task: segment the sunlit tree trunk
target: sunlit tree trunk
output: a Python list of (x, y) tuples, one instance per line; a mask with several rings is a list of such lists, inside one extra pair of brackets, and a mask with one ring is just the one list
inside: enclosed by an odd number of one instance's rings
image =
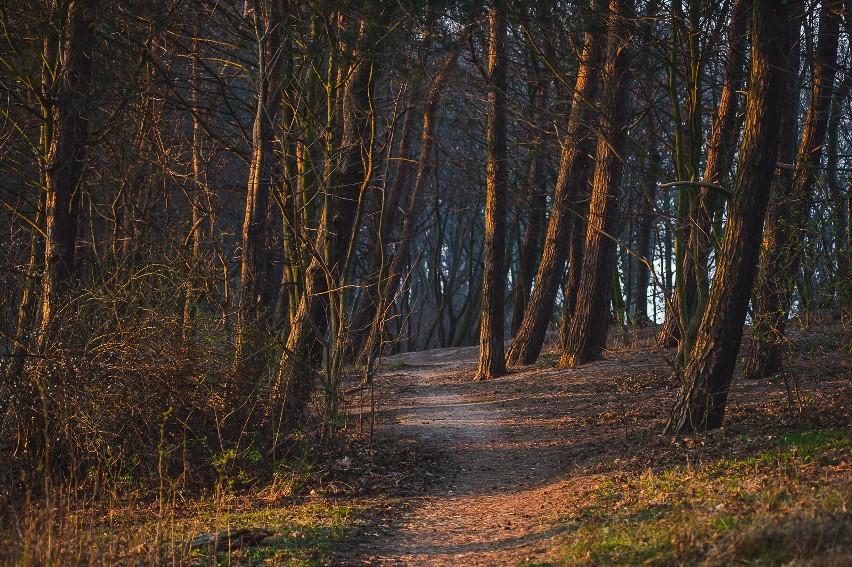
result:
[(610, 319), (610, 306), (615, 248), (615, 237), (624, 164), (623, 157), (626, 141), (632, 79), (629, 23), (634, 14), (634, 3), (630, 0), (611, 0), (609, 4), (609, 43), (600, 108), (603, 113), (598, 141), (589, 217), (578, 299), (569, 334), (560, 362), (564, 366), (577, 366), (599, 357), (605, 345)]
[[(45, 245), (43, 228), (46, 196), (42, 190), (38, 200), (38, 205), (31, 232), (29, 259), (27, 266), (27, 277), (20, 292), (15, 333), (12, 343), (12, 356), (6, 371), (6, 381), (12, 389), (25, 389), (20, 382), (27, 358), (31, 355), (34, 348), (38, 348), (33, 339), (40, 340), (40, 336), (33, 336), (39, 320), (39, 292), (43, 284), (36, 276), (44, 261)], [(47, 31), (42, 48), (42, 64), (39, 89), (41, 100), (40, 107), (38, 181), (46, 186), (46, 172), (51, 143), (53, 113), (52, 102), (56, 71), (60, 69), (59, 44), (58, 28), (62, 27), (58, 25)], [(53, 20), (64, 20), (64, 15), (53, 12)], [(5, 410), (5, 400), (0, 403), (0, 414)]]
[[(748, 376), (754, 378), (770, 376), (778, 372), (782, 366), (785, 325), (791, 307), (793, 285), (799, 270), (802, 251), (801, 237), (807, 229), (811, 199), (822, 154), (828, 125), (837, 60), (838, 36), (840, 18), (829, 0), (822, 0), (821, 5), (817, 48), (814, 57), (812, 91), (795, 167), (792, 184), (779, 184), (779, 193), (770, 206), (761, 261), (761, 276), (756, 287), (755, 302), (755, 322), (753, 326), (753, 340), (747, 371)], [(786, 111), (794, 113), (786, 120), (795, 120), (797, 104)]]
[(197, 39), (193, 39), (192, 56), (190, 75), (190, 100), (192, 107), (191, 182), (188, 197), (191, 214), (191, 226), (187, 239), (190, 244), (190, 270), (184, 302), (182, 332), (184, 341), (189, 340), (193, 333), (193, 318), (198, 306), (199, 296), (197, 270), (203, 261), (201, 245), (203, 232), (204, 210), (204, 196), (210, 197), (207, 189), (206, 174), (202, 159), (202, 147), (204, 136), (200, 121), (201, 105), (200, 101), (198, 60), (200, 56)]
[(684, 269), (689, 280), (690, 289), (688, 295), (693, 303), (686, 311), (686, 318), (678, 326), (677, 335), (684, 333), (679, 345), (681, 361), (693, 343), (709, 295), (709, 257), (719, 236), (715, 230), (715, 223), (724, 203), (723, 190), (713, 188), (728, 180), (735, 150), (738, 128), (737, 112), (738, 106), (737, 93), (743, 89), (745, 80), (746, 39), (752, 0), (736, 0), (732, 8), (728, 33), (729, 43), (720, 98), (708, 146), (706, 164), (702, 181), (706, 185), (697, 189), (697, 204), (691, 209), (690, 228)]
[(769, 200), (770, 188), (778, 150), (780, 114), (770, 102), (785, 94), (786, 55), (791, 41), (789, 4), (779, 4), (771, 0), (755, 0), (753, 14), (751, 76), (743, 139), (740, 147), (737, 175), (728, 208), (725, 234), (707, 308), (697, 334), (695, 344), (686, 363), (682, 388), (665, 430), (669, 433), (679, 433), (717, 428), (721, 425), (742, 335), (743, 327), (756, 271), (764, 218)]
[[(540, 263), (534, 280), (535, 284), (522, 321), (506, 356), (508, 365), (532, 364), (537, 359), (543, 345), (547, 328), (552, 318), (555, 299), (564, 274), (565, 263), (568, 256), (571, 231), (577, 213), (577, 201), (589, 179), (594, 149), (594, 139), (590, 129), (595, 117), (595, 109), (589, 104), (594, 102), (597, 96), (603, 33), (599, 26), (593, 24), (586, 33), (565, 138), (562, 149), (559, 170), (554, 190), (552, 207)], [(595, 2), (591, 12), (592, 22), (597, 22), (602, 11), (601, 2)]]
[(258, 51), (257, 100), (252, 135), (252, 149), (242, 234), (239, 305), (237, 311), (236, 344), (235, 358), (236, 374), (250, 382), (258, 371), (255, 365), (260, 347), (257, 340), (260, 336), (259, 330), (266, 327), (263, 321), (264, 312), (270, 307), (264, 303), (265, 290), (269, 284), (267, 270), (267, 236), (269, 231), (268, 218), (274, 161), (272, 156), (276, 124), (281, 106), (281, 74), (284, 58), (281, 52), (283, 44), (282, 19), (275, 6), (263, 2), (258, 4), (259, 13), (255, 12), (255, 29)]
[(92, 75), (92, 53), (96, 28), (97, 0), (74, 0), (67, 7), (67, 34), (61, 55), (61, 63), (52, 118), (52, 132), (45, 173), (46, 198), (44, 271), (42, 293), (40, 347), (43, 348), (54, 314), (66, 285), (73, 279), (75, 249), (81, 193), (80, 186), (85, 166), (85, 153), (89, 131), (89, 91)]
[(504, 0), (496, 0), (490, 9), (489, 20), (490, 29), (487, 145), (484, 261), (482, 293), (482, 314), (480, 324), (480, 344), (479, 363), (476, 380), (490, 379), (505, 374), (504, 343), (504, 314), (505, 292), (504, 263), (506, 236), (507, 198), (506, 108), (507, 62), (506, 39), (507, 31), (506, 6)]

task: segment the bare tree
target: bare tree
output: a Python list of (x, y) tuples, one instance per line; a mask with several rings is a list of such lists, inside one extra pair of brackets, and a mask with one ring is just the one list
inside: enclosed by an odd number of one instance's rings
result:
[(487, 145), (484, 264), (482, 294), (482, 314), (480, 330), (480, 354), (476, 380), (484, 380), (505, 374), (504, 345), (504, 310), (505, 296), (504, 261), (506, 237), (507, 199), (506, 109), (507, 59), (506, 45), (507, 25), (505, 0), (495, 0), (489, 12), (489, 39), (488, 124)]
[(598, 141), (593, 184), (578, 300), (575, 313), (571, 320), (570, 332), (559, 364), (566, 366), (577, 366), (599, 357), (605, 345), (610, 318), (609, 306), (611, 297), (615, 246), (615, 236), (623, 170), (623, 153), (626, 146), (626, 135), (630, 106), (630, 91), (632, 83), (631, 60), (631, 28), (629, 23), (635, 13), (632, 0), (610, 0), (608, 17), (609, 42), (601, 104), (603, 114)]
[(558, 175), (554, 190), (553, 203), (541, 259), (535, 279), (535, 284), (521, 324), (507, 353), (507, 363), (511, 365), (530, 364), (537, 359), (543, 345), (548, 325), (552, 319), (554, 302), (562, 279), (569, 252), (568, 242), (575, 219), (578, 195), (582, 194), (590, 178), (594, 149), (594, 137), (590, 128), (595, 116), (594, 102), (597, 96), (602, 48), (602, 35), (595, 23), (603, 11), (602, 2), (594, 2), (590, 14), (591, 21), (585, 36), (565, 139), (563, 143)]
[(61, 65), (55, 87), (55, 99), (49, 119), (51, 135), (45, 171), (46, 199), (44, 273), (43, 277), (40, 340), (43, 348), (55, 308), (65, 285), (74, 278), (75, 250), (81, 194), (80, 186), (85, 166), (85, 155), (89, 131), (89, 92), (92, 75), (92, 51), (95, 31), (97, 0), (76, 0), (67, 5), (67, 14), (61, 16), (67, 19), (67, 36), (61, 48)]
[(777, 4), (769, 0), (755, 0), (753, 12), (752, 53), (749, 96), (735, 184), (728, 207), (725, 235), (707, 307), (686, 364), (681, 392), (665, 429), (669, 434), (718, 428), (722, 422), (757, 266), (759, 248), (778, 148), (780, 115), (769, 102), (772, 98), (785, 95), (786, 56), (792, 39), (790, 31), (790, 4)]
[(256, 88), (257, 101), (252, 132), (252, 145), (242, 237), (239, 302), (235, 344), (235, 365), (237, 375), (252, 383), (259, 369), (252, 368), (259, 346), (251, 337), (258, 338), (262, 333), (251, 334), (251, 330), (263, 325), (262, 317), (272, 306), (264, 303), (266, 289), (270, 284), (268, 277), (267, 241), (270, 228), (267, 224), (274, 167), (273, 150), (276, 123), (280, 115), (283, 64), (287, 56), (284, 52), (283, 31), (284, 23), (278, 2), (256, 2), (253, 20), (258, 50)]

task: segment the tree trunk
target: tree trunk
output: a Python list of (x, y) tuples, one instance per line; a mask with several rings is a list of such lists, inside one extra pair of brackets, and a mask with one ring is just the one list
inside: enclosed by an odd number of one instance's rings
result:
[[(659, 120), (655, 112), (656, 100), (656, 77), (653, 73), (646, 76), (642, 86), (648, 106), (645, 112), (645, 133), (647, 145), (645, 160), (645, 168), (642, 173), (640, 193), (641, 203), (641, 211), (638, 221), (636, 240), (637, 253), (636, 288), (632, 321), (635, 326), (643, 327), (651, 322), (648, 312), (648, 293), (653, 258), (652, 237), (656, 221), (656, 197), (657, 185), (661, 172), (660, 164), (661, 158), (659, 147), (658, 124)], [(657, 5), (651, 5), (646, 15), (652, 22), (656, 14)], [(653, 33), (654, 22), (648, 25), (648, 32)]]
[(182, 339), (189, 342), (194, 333), (194, 318), (201, 295), (197, 272), (203, 260), (201, 244), (203, 232), (202, 221), (204, 220), (202, 194), (209, 199), (205, 168), (202, 163), (202, 148), (204, 136), (199, 117), (201, 111), (200, 103), (198, 61), (200, 56), (197, 40), (192, 40), (192, 58), (190, 70), (190, 101), (192, 105), (191, 183), (187, 195), (191, 212), (191, 227), (187, 239), (190, 244), (190, 272), (188, 279), (183, 312)]
[(557, 344), (560, 351), (564, 350), (570, 333), (570, 323), (576, 310), (576, 304), (579, 293), (586, 233), (588, 224), (590, 197), (590, 192), (584, 187), (578, 196), (577, 205), (578, 212), (571, 229), (568, 272), (563, 292), (564, 299), (561, 310)]
[(657, 152), (657, 138), (653, 120), (648, 120), (648, 130), (649, 152), (645, 175), (643, 177), (643, 196), (642, 213), (639, 223), (637, 239), (637, 252), (640, 257), (637, 266), (635, 303), (633, 319), (635, 325), (644, 326), (650, 321), (648, 314), (648, 291), (650, 280), (650, 270), (648, 265), (653, 262), (651, 243), (652, 227), (655, 220), (655, 196), (661, 156)]
[(847, 216), (847, 207), (844, 197), (841, 180), (838, 175), (840, 144), (840, 123), (843, 118), (844, 106), (852, 86), (852, 70), (847, 66), (844, 78), (833, 97), (829, 124), (828, 143), (829, 160), (827, 164), (829, 197), (833, 203), (832, 210), (833, 238), (833, 262), (835, 270), (832, 288), (834, 295), (834, 305), (842, 307), (852, 305), (852, 259), (848, 254), (848, 246), (847, 233), (850, 220)]
[[(339, 288), (349, 259), (359, 204), (370, 173), (364, 158), (371, 154), (372, 86), (374, 52), (362, 52), (349, 76), (344, 92), (342, 148), (337, 168), (332, 173), (316, 241), (322, 248), (314, 251), (312, 259), (305, 271), (305, 290), (300, 300), (279, 364), (275, 395), (280, 396), (278, 414), (275, 418), (275, 431), (288, 435), (303, 422), (305, 411), (314, 386), (326, 333), (329, 327), (329, 285)], [(369, 31), (362, 31), (360, 46), (369, 46), (373, 36)]]
[[(594, 148), (593, 137), (589, 128), (595, 117), (595, 111), (591, 105), (596, 99), (599, 83), (598, 76), (602, 48), (600, 29), (590, 29), (585, 35), (583, 48), (566, 135), (562, 148), (559, 170), (554, 192), (552, 209), (539, 266), (536, 274), (534, 287), (521, 324), (507, 353), (507, 364), (512, 365), (531, 364), (537, 359), (543, 345), (548, 325), (552, 319), (554, 302), (564, 274), (565, 263), (569, 252), (569, 239), (574, 219), (577, 197), (588, 182)], [(595, 1), (592, 10), (593, 17), (601, 13), (601, 1)]]
[(721, 425), (742, 335), (743, 327), (756, 270), (764, 218), (769, 200), (770, 187), (778, 149), (780, 114), (770, 102), (784, 96), (786, 88), (785, 74), (786, 56), (791, 41), (789, 4), (779, 4), (771, 0), (755, 0), (753, 13), (751, 78), (743, 140), (740, 147), (736, 181), (729, 203), (725, 236), (706, 311), (698, 331), (695, 344), (686, 363), (682, 388), (666, 429), (666, 433), (680, 433), (717, 428)]
[[(788, 194), (779, 194), (770, 209), (765, 245), (761, 260), (761, 273), (755, 299), (755, 323), (753, 327), (753, 342), (749, 359), (747, 375), (752, 378), (771, 376), (779, 371), (782, 365), (785, 326), (792, 301), (792, 288), (800, 267), (802, 234), (807, 230), (811, 198), (820, 162), (829, 120), (837, 57), (840, 16), (832, 9), (830, 0), (822, 0), (821, 5), (817, 48), (814, 57), (812, 92), (801, 140), (793, 181)], [(795, 113), (788, 119), (795, 120)]]
[(240, 292), (237, 316), (235, 363), (236, 375), (252, 383), (259, 370), (257, 365), (260, 348), (258, 341), (260, 328), (264, 327), (265, 311), (272, 307), (264, 302), (265, 291), (269, 284), (267, 271), (267, 236), (269, 229), (267, 221), (274, 163), (272, 156), (276, 122), (281, 106), (281, 72), (285, 58), (281, 53), (283, 45), (282, 18), (271, 6), (262, 3), (263, 13), (255, 13), (256, 36), (258, 44), (257, 104), (252, 134), (252, 149), (242, 236), (240, 283)]
[(574, 367), (599, 357), (605, 345), (610, 318), (609, 308), (615, 248), (615, 236), (624, 163), (622, 156), (626, 143), (632, 77), (630, 38), (628, 22), (634, 15), (634, 4), (632, 0), (611, 0), (609, 19), (609, 52), (604, 72), (605, 82), (600, 106), (605, 115), (601, 122), (601, 131), (598, 140), (593, 186), (578, 300), (565, 349), (560, 362), (562, 366)]
[[(18, 305), (17, 322), (12, 348), (12, 356), (6, 369), (6, 386), (22, 393), (18, 400), (33, 407), (34, 394), (21, 378), (28, 356), (32, 354), (33, 349), (39, 349), (40, 345), (33, 342), (41, 340), (41, 333), (33, 333), (39, 323), (39, 310), (43, 307), (39, 302), (39, 289), (45, 284), (36, 277), (40, 267), (44, 265), (45, 244), (42, 231), (33, 229), (31, 233), (29, 260), (27, 271), (28, 276), (23, 284)], [(43, 43), (40, 94), (42, 98), (39, 132), (39, 149), (44, 158), (39, 160), (39, 181), (46, 185), (47, 160), (50, 156), (53, 110), (51, 103), (53, 89), (56, 77), (55, 68), (59, 46), (58, 30), (50, 30)], [(35, 228), (44, 226), (44, 215), (46, 200), (45, 191), (39, 191), (38, 203), (33, 221)], [(5, 409), (13, 397), (3, 395), (4, 400), (0, 404), (0, 415), (5, 415)]]
[[(702, 182), (719, 185), (723, 183), (730, 171), (734, 154), (736, 136), (738, 100), (737, 93), (742, 90), (745, 77), (745, 44), (752, 0), (736, 0), (732, 8), (729, 29), (729, 43), (719, 105), (708, 145), (706, 164)], [(713, 224), (724, 202), (719, 191), (704, 187), (699, 189), (696, 206), (692, 210), (691, 229), (687, 237), (688, 241), (683, 270), (687, 278), (688, 302), (694, 304), (685, 308), (691, 325), (688, 334), (694, 337), (707, 300), (708, 282), (707, 260), (718, 236), (714, 234)], [(667, 307), (664, 323), (657, 337), (657, 347), (664, 348), (679, 346), (683, 330), (679, 314), (681, 310), (680, 294), (675, 293), (671, 306)]]
[(42, 285), (42, 298), (39, 340), (39, 351), (44, 348), (57, 304), (64, 289), (74, 276), (74, 260), (81, 192), (80, 184), (85, 166), (85, 151), (88, 140), (89, 89), (92, 75), (92, 54), (95, 32), (95, 17), (98, 4), (97, 0), (74, 0), (67, 6), (68, 33), (63, 50), (60, 76), (51, 120), (53, 127), (45, 174), (46, 196), (46, 211), (45, 264)]
[[(763, 265), (767, 258), (766, 247), (772, 247), (778, 228), (776, 220), (778, 209), (786, 206), (785, 200), (790, 193), (795, 179), (795, 172), (792, 166), (796, 161), (796, 156), (800, 98), (799, 93), (799, 69), (801, 62), (801, 46), (798, 40), (791, 45), (787, 58), (787, 68), (791, 70), (787, 77), (787, 87), (785, 99), (781, 101), (780, 136), (777, 161), (787, 166), (776, 170), (770, 193), (770, 200), (764, 224), (763, 247), (758, 268), (758, 276), (752, 296), (753, 315), (758, 318), (766, 309), (765, 300), (780, 293), (780, 281), (764, 278), (762, 272), (766, 269)], [(761, 378), (762, 366), (767, 361), (759, 361), (766, 356), (765, 342), (753, 340), (760, 322), (759, 318), (752, 326), (752, 341), (743, 374), (746, 379), (754, 379)], [(792, 32), (797, 39), (801, 32), (801, 24), (797, 24)], [(794, 16), (794, 21), (800, 22), (802, 17), (800, 12)], [(804, 7), (799, 3), (798, 9)]]
[(521, 325), (532, 287), (534, 271), (540, 254), (542, 230), (546, 216), (547, 194), (545, 187), (545, 174), (544, 151), (546, 120), (546, 112), (548, 84), (545, 79), (539, 79), (536, 84), (531, 103), (534, 115), (531, 121), (536, 129), (534, 138), (532, 142), (526, 196), (527, 219), (522, 240), (517, 281), (514, 290), (511, 330), (512, 336), (516, 335)]
[[(717, 185), (721, 184), (728, 178), (734, 155), (737, 136), (737, 92), (743, 89), (745, 78), (745, 44), (752, 0), (736, 0), (732, 8), (729, 29), (729, 44), (720, 100), (708, 145), (707, 159), (702, 182)], [(675, 334), (679, 341), (679, 360), (683, 360), (693, 344), (708, 298), (709, 288), (709, 256), (719, 235), (715, 234), (714, 224), (724, 202), (721, 191), (707, 187), (700, 187), (697, 193), (697, 202), (691, 211), (690, 226), (684, 270), (689, 283), (687, 293), (689, 304), (685, 310), (686, 318), (679, 324)]]
[(487, 146), (484, 260), (482, 294), (482, 313), (480, 325), (480, 352), (476, 380), (485, 380), (505, 374), (504, 331), (505, 276), (504, 271), (507, 205), (507, 165), (506, 140), (507, 116), (506, 111), (507, 63), (506, 39), (507, 31), (506, 6), (504, 0), (495, 0), (489, 15), (490, 38), (489, 61)]

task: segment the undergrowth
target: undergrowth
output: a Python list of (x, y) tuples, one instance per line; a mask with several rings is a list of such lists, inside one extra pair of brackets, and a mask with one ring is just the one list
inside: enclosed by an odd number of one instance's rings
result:
[[(38, 513), (24, 515), (16, 533), (6, 534), (0, 563), (27, 565), (248, 565), (259, 564), (322, 565), (328, 563), (327, 556), (348, 529), (358, 523), (361, 511), (352, 505), (319, 496), (285, 504), (260, 500), (258, 494), (221, 499), (205, 498), (184, 502), (176, 499), (165, 506), (125, 503), (88, 507), (84, 505), (70, 506), (67, 500), (50, 509), (40, 508)], [(198, 534), (219, 532), (248, 526), (263, 528), (273, 534), (258, 544), (233, 550), (190, 549), (190, 541)]]
[[(263, 564), (318, 565), (329, 564), (328, 556), (342, 540), (346, 532), (363, 521), (367, 511), (341, 493), (363, 469), (366, 457), (357, 461), (348, 456), (339, 459), (331, 458), (282, 463), (271, 481), (235, 492), (220, 485), (207, 492), (190, 491), (171, 485), (165, 487), (159, 498), (152, 498), (148, 491), (130, 493), (111, 490), (100, 493), (85, 493), (67, 486), (45, 489), (49, 497), (26, 498), (7, 507), (0, 528), (0, 565), (246, 565)], [(191, 549), (194, 536), (244, 528), (264, 529), (272, 534), (257, 544), (240, 549)]]
[(618, 564), (675, 565), (687, 564), (722, 565), (778, 565), (794, 562), (798, 564), (843, 565), (852, 559), (852, 515), (849, 510), (852, 487), (849, 462), (852, 451), (852, 430), (845, 428), (788, 432), (774, 438), (741, 439), (748, 451), (736, 457), (719, 458), (698, 466), (673, 466), (637, 474), (606, 474), (590, 498), (565, 522), (566, 544), (559, 554), (559, 565)]

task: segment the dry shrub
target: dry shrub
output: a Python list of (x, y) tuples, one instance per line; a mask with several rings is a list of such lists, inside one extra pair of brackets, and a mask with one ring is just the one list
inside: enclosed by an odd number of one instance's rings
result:
[[(24, 471), (43, 465), (75, 485), (110, 483), (132, 489), (159, 486), (165, 478), (183, 485), (206, 485), (236, 474), (248, 481), (247, 467), (253, 468), (252, 475), (259, 474), (267, 442), (264, 438), (264, 384), (239, 385), (231, 374), (231, 349), (225, 320), (200, 299), (196, 306), (190, 331), (185, 330), (183, 316), (187, 275), (166, 265), (152, 265), (137, 273), (104, 278), (102, 284), (77, 291), (55, 316), (43, 358), (29, 360), (19, 380), (23, 392), (30, 386), (29, 396), (19, 396), (0, 427), (3, 448), (0, 461)], [(28, 435), (31, 441), (23, 445), (18, 441)]]

